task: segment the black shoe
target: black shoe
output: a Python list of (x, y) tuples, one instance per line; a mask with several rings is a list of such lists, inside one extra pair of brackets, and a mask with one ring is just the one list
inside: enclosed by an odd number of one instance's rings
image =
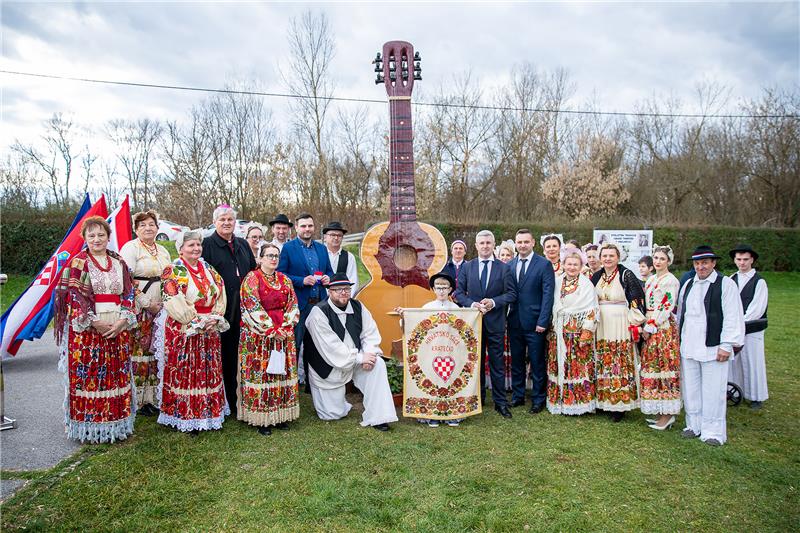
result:
[(624, 417), (625, 416), (625, 412), (612, 412), (611, 411), (610, 416), (613, 422), (617, 423), (621, 421)]
[(287, 423), (285, 422), (280, 422), (282, 423), (275, 424), (275, 426), (274, 427), (279, 430), (286, 431), (290, 430), (289, 429), (289, 427)]
[(508, 419), (512, 418), (512, 414), (507, 406), (503, 405), (504, 406), (495, 406), (495, 410), (503, 417)]
[(529, 409), (529, 413), (532, 414), (537, 414), (543, 411), (545, 407), (544, 403), (539, 403), (535, 404), (532, 404), (531, 408)]
[(189, 436), (193, 437), (197, 437), (200, 433), (200, 430), (196, 430), (196, 429), (188, 432)]
[(381, 423), (383, 424), (379, 424), (371, 426), (373, 428), (379, 431), (383, 432), (387, 432), (390, 428), (388, 424), (386, 423)]
[(269, 427), (260, 427), (259, 426), (258, 431), (261, 435), (268, 436), (272, 434), (271, 428)]
[(523, 406), (525, 405), (525, 401), (524, 399), (522, 400), (518, 400), (514, 401), (511, 405), (512, 408)]
[(137, 414), (143, 416), (153, 416), (158, 415), (160, 411), (155, 407), (151, 404), (146, 404), (139, 409), (138, 408)]

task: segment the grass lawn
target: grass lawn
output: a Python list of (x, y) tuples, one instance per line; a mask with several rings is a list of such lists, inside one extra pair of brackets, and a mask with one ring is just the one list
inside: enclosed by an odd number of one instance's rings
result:
[(729, 443), (719, 449), (680, 438), (678, 429), (660, 433), (648, 429), (638, 411), (616, 425), (604, 416), (561, 417), (515, 409), (513, 420), (504, 420), (491, 409), (456, 428), (432, 429), (403, 419), (387, 435), (359, 426), (360, 408), (346, 419), (332, 423), (316, 419), (308, 395), (302, 396), (301, 417), (289, 430), (264, 437), (239, 421), (227, 421), (223, 430), (192, 437), (158, 426), (152, 418), (138, 418), (134, 437), (118, 444), (84, 446), (77, 456), (46, 472), (2, 474), (33, 480), (2, 507), (2, 529), (117, 530), (291, 530), (382, 531), (415, 529), (424, 531), (505, 530), (787, 531), (800, 529), (800, 424), (796, 421), (800, 406), (796, 349), (799, 273), (766, 275), (770, 288), (770, 326), (766, 333), (770, 399), (757, 413), (744, 405), (728, 410)]
[(33, 279), (33, 276), (26, 275), (8, 274), (8, 279), (6, 283), (0, 286), (0, 313), (4, 312), (25, 289), (26, 289)]

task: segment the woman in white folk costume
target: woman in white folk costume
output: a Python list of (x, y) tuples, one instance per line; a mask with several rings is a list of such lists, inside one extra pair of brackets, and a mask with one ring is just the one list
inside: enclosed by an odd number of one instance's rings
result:
[(226, 296), (222, 279), (216, 271), (202, 259), (202, 235), (198, 230), (180, 234), (175, 244), (180, 256), (162, 272), (162, 293), (164, 309), (158, 318), (159, 326), (156, 339), (160, 381), (160, 411), (158, 422), (184, 432), (196, 433), (202, 430), (220, 429), (225, 417), (230, 411), (223, 384), (220, 332), (228, 330), (230, 324), (225, 320)]
[(761, 409), (763, 401), (768, 400), (768, 394), (764, 344), (764, 332), (767, 326), (768, 289), (766, 282), (752, 266), (759, 256), (750, 245), (742, 244), (729, 252), (739, 271), (731, 276), (738, 287), (744, 312), (745, 328), (745, 341), (741, 351), (735, 354), (729, 365), (729, 380), (742, 388), (744, 398), (750, 401), (750, 408)]
[(257, 427), (262, 435), (270, 435), (272, 426), (282, 430), (289, 430), (287, 422), (297, 419), (300, 414), (298, 391), (297, 357), (295, 349), (294, 328), (300, 318), (297, 300), (291, 280), (284, 274), (276, 271), (281, 250), (273, 243), (263, 243), (257, 255), (259, 267), (245, 276), (240, 289), (242, 321), (239, 346), (239, 389), (237, 411), (237, 418)]
[(154, 241), (158, 231), (158, 215), (153, 210), (136, 213), (133, 217), (133, 226), (137, 237), (123, 245), (120, 254), (131, 271), (137, 288), (135, 299), (135, 311), (137, 315), (138, 327), (133, 333), (132, 363), (139, 414), (150, 416), (157, 414), (158, 367), (152, 344), (155, 318), (161, 310), (161, 273), (170, 262), (169, 251)]
[(553, 310), (553, 329), (556, 340), (556, 357), (548, 360), (548, 381), (547, 408), (553, 414), (577, 415), (594, 411), (596, 407), (595, 376), (594, 333), (599, 312), (597, 298), (594, 287), (589, 279), (581, 273), (586, 259), (582, 251), (576, 248), (563, 248), (560, 258), (564, 269), (564, 275), (556, 277)]
[(597, 293), (600, 312), (600, 318), (596, 338), (596, 378), (597, 408), (610, 412), (612, 419), (616, 422), (621, 421), (625, 412), (635, 409), (638, 405), (638, 356), (636, 344), (639, 338), (639, 326), (646, 320), (642, 311), (645, 309), (643, 288), (633, 272), (620, 264), (621, 256), (620, 248), (614, 243), (608, 241), (600, 247), (600, 258), (603, 268), (594, 274), (591, 279)]
[(81, 229), (87, 248), (77, 253), (64, 269), (56, 289), (54, 333), (60, 348), (59, 369), (65, 373), (65, 430), (68, 437), (83, 442), (112, 442), (126, 438), (133, 433), (136, 403), (132, 386), (131, 363), (131, 331), (136, 325), (133, 284), (128, 267), (120, 256), (107, 248), (111, 231), (109, 224), (101, 216), (91, 216), (83, 222)]
[(681, 409), (680, 366), (680, 355), (677, 322), (674, 314), (679, 290), (679, 280), (669, 272), (668, 266), (672, 264), (674, 257), (671, 247), (654, 245), (652, 259), (656, 274), (649, 277), (645, 284), (645, 300), (647, 308), (647, 318), (642, 334), (645, 341), (640, 356), (640, 408), (643, 413), (660, 417), (648, 419), (651, 428), (658, 430), (668, 429), (672, 426)]
[(587, 243), (582, 248), (586, 257), (586, 264), (582, 270), (582, 274), (589, 278), (596, 272), (600, 270), (602, 267), (599, 260), (599, 245), (592, 243)]

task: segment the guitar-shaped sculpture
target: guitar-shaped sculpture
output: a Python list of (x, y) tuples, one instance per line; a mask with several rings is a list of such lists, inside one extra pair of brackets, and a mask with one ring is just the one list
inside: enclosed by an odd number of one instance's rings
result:
[(372, 226), (365, 234), (359, 255), (373, 279), (358, 293), (357, 299), (365, 304), (375, 319), (381, 333), (383, 354), (397, 354), (397, 342), (402, 336), (397, 314), (392, 311), (397, 307), (420, 307), (434, 297), (429, 288), (429, 277), (442, 269), (447, 261), (447, 248), (445, 239), (434, 226), (418, 222), (416, 217), (412, 126), (411, 119), (411, 96), (415, 80), (421, 80), (420, 58), (409, 42), (391, 41), (383, 45), (383, 58), (379, 52), (375, 59), (376, 84), (384, 83), (389, 100), (390, 120), (390, 148), (389, 153), (390, 197), (389, 220)]

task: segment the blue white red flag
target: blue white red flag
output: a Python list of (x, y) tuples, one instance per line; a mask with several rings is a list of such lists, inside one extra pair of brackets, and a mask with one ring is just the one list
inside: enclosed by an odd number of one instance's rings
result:
[(83, 203), (65, 237), (42, 269), (26, 290), (17, 298), (0, 318), (0, 337), (2, 341), (0, 348), (0, 355), (5, 359), (16, 354), (23, 341), (41, 338), (53, 316), (54, 310), (54, 290), (63, 268), (75, 254), (81, 250), (84, 243), (80, 230), (81, 222), (87, 217), (96, 215), (106, 218), (108, 213), (104, 196), (92, 205), (87, 194)]

